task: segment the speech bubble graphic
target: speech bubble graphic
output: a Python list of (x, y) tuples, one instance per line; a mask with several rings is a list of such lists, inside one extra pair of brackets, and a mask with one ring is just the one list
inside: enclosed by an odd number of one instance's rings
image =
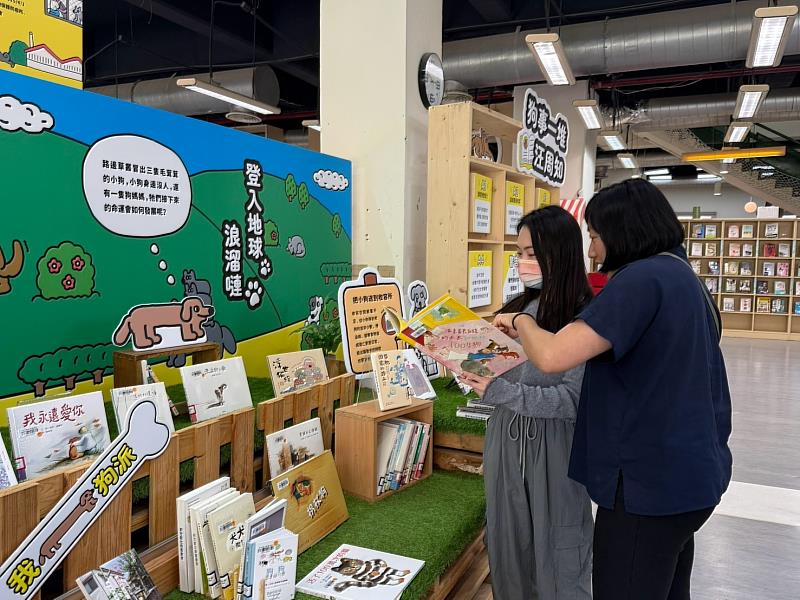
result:
[(134, 135), (117, 135), (98, 140), (89, 150), (83, 162), (83, 182), (84, 194), (91, 213), (102, 226), (112, 232), (122, 236), (139, 238), (163, 236), (178, 231), (186, 222), (190, 212), (192, 196), (189, 175), (181, 159), (174, 151), (150, 139)]

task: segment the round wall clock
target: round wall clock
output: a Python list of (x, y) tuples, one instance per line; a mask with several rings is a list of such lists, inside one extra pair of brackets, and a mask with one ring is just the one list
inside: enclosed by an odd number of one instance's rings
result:
[(441, 104), (444, 94), (444, 77), (441, 59), (436, 53), (426, 53), (422, 57), (419, 64), (418, 79), (420, 95), (424, 106), (427, 108)]

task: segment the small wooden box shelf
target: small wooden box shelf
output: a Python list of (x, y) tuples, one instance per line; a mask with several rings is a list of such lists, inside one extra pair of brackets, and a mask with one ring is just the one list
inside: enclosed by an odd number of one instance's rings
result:
[(345, 492), (369, 502), (375, 502), (414, 485), (431, 475), (433, 462), (433, 431), (429, 437), (422, 477), (417, 480), (413, 480), (398, 490), (376, 495), (377, 479), (377, 443), (379, 423), (394, 418), (406, 418), (432, 425), (433, 417), (433, 402), (426, 400), (413, 399), (411, 406), (381, 412), (377, 401), (364, 402), (341, 408), (335, 412), (336, 435), (335, 440), (335, 459), (342, 487)]
[(155, 350), (141, 351), (125, 350), (115, 351), (113, 355), (114, 387), (125, 387), (143, 384), (140, 361), (144, 360), (174, 356), (185, 354), (192, 356), (192, 364), (197, 364), (219, 360), (222, 356), (222, 348), (220, 344), (209, 342), (200, 343), (170, 348), (163, 348)]

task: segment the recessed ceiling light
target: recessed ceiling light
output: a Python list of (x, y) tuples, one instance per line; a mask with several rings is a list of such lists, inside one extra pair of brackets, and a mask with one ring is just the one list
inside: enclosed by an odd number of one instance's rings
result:
[(559, 35), (555, 33), (544, 33), (542, 34), (528, 34), (525, 39), (547, 81), (552, 85), (571, 85), (575, 83), (575, 79), (564, 54)]
[(719, 171), (721, 175), (724, 175), (729, 173), (729, 170), (725, 169)]
[(798, 11), (798, 6), (788, 6), (759, 8), (755, 10), (752, 25), (750, 41), (746, 61), (746, 68), (763, 67), (773, 67), (779, 65)]
[(592, 130), (601, 129), (602, 118), (596, 100), (574, 100), (573, 104), (583, 121), (587, 129)]

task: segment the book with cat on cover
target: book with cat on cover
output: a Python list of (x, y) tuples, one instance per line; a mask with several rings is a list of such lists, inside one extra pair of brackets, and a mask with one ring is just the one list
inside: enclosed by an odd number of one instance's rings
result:
[(110, 443), (102, 392), (98, 391), (82, 394), (62, 397), (8, 408), (7, 413), (17, 475), (20, 482), (57, 469), (69, 467), (94, 460)]
[(338, 600), (395, 600), (401, 596), (404, 590), (424, 566), (424, 561), (347, 544), (343, 544), (297, 584), (297, 590), (316, 597)]
[(320, 419), (317, 417), (271, 434), (267, 435), (265, 441), (269, 462), (270, 476), (274, 478), (291, 468), (322, 453), (324, 449)]
[(410, 349), (395, 350), (375, 352), (371, 354), (371, 359), (380, 409), (384, 411), (411, 405), (414, 397), (422, 399), (433, 399), (436, 395), (414, 350)]
[(269, 355), (267, 359), (274, 391), (276, 397), (299, 391), (328, 380), (329, 377), (324, 355), (321, 349), (313, 349), (311, 350)]
[(478, 316), (449, 295), (445, 295), (430, 304), (406, 323), (395, 313), (387, 308), (384, 313), (399, 338), (431, 357), (458, 376), (465, 371), (481, 376), (496, 377), (525, 362), (526, 358), (522, 346), (504, 333)]
[(182, 367), (180, 371), (186, 395), (187, 405), (190, 418), (193, 423), (201, 422), (245, 408), (253, 407), (242, 357), (233, 358), (203, 363), (196, 365)]

